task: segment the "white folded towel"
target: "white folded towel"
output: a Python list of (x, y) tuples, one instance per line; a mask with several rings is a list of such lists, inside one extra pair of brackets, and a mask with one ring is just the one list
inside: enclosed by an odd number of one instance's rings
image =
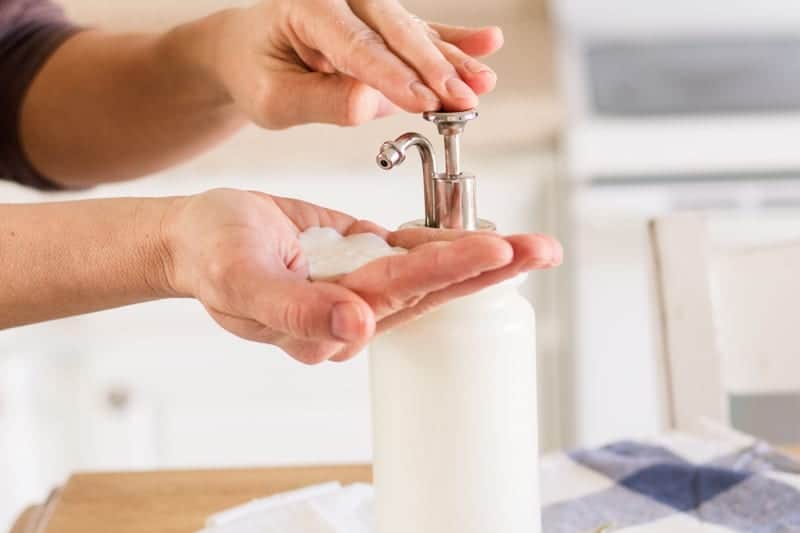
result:
[(312, 486), (252, 501), (209, 517), (205, 529), (197, 533), (371, 533), (373, 529), (373, 510), (374, 493), (371, 485), (363, 484), (354, 484), (346, 486), (334, 482)]

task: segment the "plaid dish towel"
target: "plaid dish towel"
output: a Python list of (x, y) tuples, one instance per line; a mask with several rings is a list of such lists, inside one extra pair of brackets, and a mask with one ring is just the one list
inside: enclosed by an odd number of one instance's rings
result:
[[(616, 442), (599, 448), (550, 455), (541, 461), (543, 533), (735, 533), (771, 533), (800, 532), (800, 465), (754, 439), (725, 430), (723, 435), (692, 436), (674, 433), (650, 440)], [(204, 533), (373, 533), (373, 512), (374, 494), (371, 486), (360, 484), (342, 486), (337, 483), (328, 483), (261, 499), (210, 517)]]
[(543, 533), (577, 533), (605, 530), (622, 533), (771, 533), (800, 532), (800, 465), (771, 449), (768, 445), (730, 433), (724, 438), (701, 438), (680, 434), (671, 434), (648, 441), (621, 441), (595, 449), (580, 450), (548, 457), (542, 461)]

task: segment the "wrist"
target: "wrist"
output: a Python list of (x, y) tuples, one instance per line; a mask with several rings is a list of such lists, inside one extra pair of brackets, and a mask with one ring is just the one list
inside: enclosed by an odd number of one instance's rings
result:
[(173, 221), (184, 197), (170, 197), (166, 198), (152, 198), (142, 199), (136, 209), (135, 224), (136, 239), (143, 268), (142, 277), (155, 298), (162, 298), (183, 297), (188, 295), (178, 288), (175, 261), (175, 247), (172, 229)]
[(209, 103), (221, 107), (233, 107), (233, 100), (219, 67), (221, 53), (220, 50), (225, 27), (236, 9), (231, 9), (218, 12), (201, 19), (177, 26), (161, 36), (158, 43), (159, 53), (167, 59), (170, 68), (179, 72), (183, 79), (191, 80), (191, 86), (198, 92), (198, 97), (206, 99)]

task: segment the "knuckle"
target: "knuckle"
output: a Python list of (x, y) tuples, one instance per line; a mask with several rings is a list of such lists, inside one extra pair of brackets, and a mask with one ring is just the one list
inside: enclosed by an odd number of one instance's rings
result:
[(441, 306), (442, 305), (438, 303), (429, 299), (423, 299), (419, 304), (414, 307), (412, 311), (412, 316), (415, 318), (427, 314)]
[(367, 27), (359, 28), (351, 32), (348, 40), (351, 51), (371, 50), (377, 47), (385, 46), (385, 41), (377, 32)]
[(378, 295), (381, 307), (394, 311), (412, 307), (418, 303), (424, 295), (398, 286), (402, 285), (404, 270), (395, 257), (386, 257), (383, 263), (383, 269), (382, 276), (386, 284), (387, 290)]
[(383, 269), (382, 276), (386, 281), (388, 285), (394, 282), (402, 276), (403, 272), (402, 265), (399, 265), (396, 256), (388, 256), (383, 261)]
[(350, 32), (346, 39), (347, 44), (339, 61), (342, 70), (346, 73), (351, 73), (355, 70), (357, 66), (365, 66), (365, 57), (369, 57), (374, 49), (386, 47), (385, 41), (378, 33), (367, 27), (354, 30)]
[(287, 303), (283, 310), (283, 314), (282, 321), (286, 329), (287, 333), (299, 338), (310, 338), (313, 331), (309, 314), (302, 302), (292, 301)]
[(392, 293), (390, 292), (383, 295), (383, 306), (393, 311), (398, 311), (415, 307), (424, 297), (424, 294), (412, 293)]
[(415, 39), (421, 36), (429, 38), (438, 37), (438, 35), (425, 21), (414, 15), (408, 14), (408, 16), (402, 17), (395, 21), (395, 28), (394, 32), (399, 36), (403, 38), (413, 38)]

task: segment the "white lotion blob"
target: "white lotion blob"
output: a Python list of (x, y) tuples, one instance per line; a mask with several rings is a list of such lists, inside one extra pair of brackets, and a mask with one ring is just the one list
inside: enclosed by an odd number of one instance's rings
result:
[(325, 227), (310, 227), (299, 235), (299, 242), (308, 261), (310, 279), (315, 280), (322, 280), (334, 278), (351, 272), (372, 261), (381, 257), (407, 253), (406, 248), (392, 247), (378, 235), (371, 233), (363, 233), (343, 236), (333, 229)]

